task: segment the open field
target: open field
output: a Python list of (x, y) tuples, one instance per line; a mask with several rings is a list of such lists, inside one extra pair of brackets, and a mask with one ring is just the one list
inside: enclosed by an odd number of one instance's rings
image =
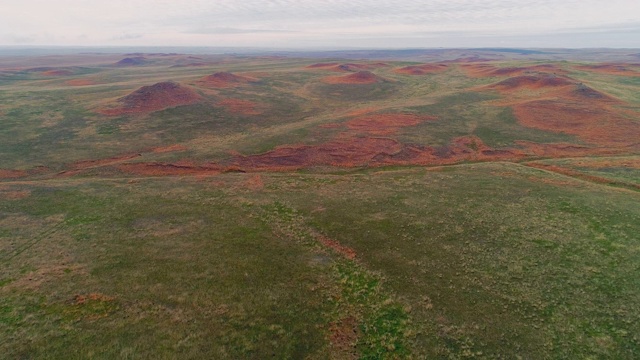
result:
[(640, 94), (640, 63), (543, 60), (536, 52), (531, 57), (488, 60), (486, 51), (472, 56), (422, 63), (409, 58), (355, 59), (256, 56), (156, 54), (71, 55), (24, 60), (28, 67), (11, 57), (0, 58), (0, 351), (10, 358), (306, 358), (313, 359), (488, 358), (636, 358), (640, 350)]

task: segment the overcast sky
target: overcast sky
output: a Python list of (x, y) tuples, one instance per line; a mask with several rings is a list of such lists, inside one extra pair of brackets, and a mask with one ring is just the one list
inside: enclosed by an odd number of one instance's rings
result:
[(383, 48), (428, 47), (640, 47), (640, 0), (406, 0), (402, 1), (382, 0), (0, 0), (0, 45), (173, 46), (229, 46), (275, 48)]

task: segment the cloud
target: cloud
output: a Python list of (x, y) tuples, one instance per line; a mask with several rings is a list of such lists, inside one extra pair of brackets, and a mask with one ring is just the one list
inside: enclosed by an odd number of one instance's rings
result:
[(231, 28), (207, 28), (201, 27), (185, 31), (185, 33), (192, 34), (248, 34), (271, 33), (297, 33), (298, 31), (283, 30), (271, 29), (253, 29)]
[[(276, 44), (280, 46), (289, 44), (322, 43), (328, 46), (334, 42), (344, 43), (345, 37), (355, 39), (365, 38), (380, 39), (379, 44), (393, 46), (400, 43), (396, 39), (406, 39), (443, 37), (436, 46), (447, 46), (447, 38), (458, 36), (477, 37), (541, 36), (546, 34), (578, 32), (593, 33), (635, 31), (633, 27), (625, 30), (624, 26), (640, 22), (640, 1), (634, 0), (552, 0), (278, 0), (181, 0), (113, 0), (107, 1), (69, 0), (22, 0), (6, 2), (0, 13), (0, 33), (15, 34), (14, 40), (4, 37), (4, 41), (28, 40), (30, 33), (49, 33), (58, 41), (78, 39), (77, 34), (87, 34), (86, 44), (94, 44), (120, 42), (124, 44), (177, 45), (191, 45), (208, 44), (262, 46)], [(625, 38), (629, 45), (640, 46), (640, 39)], [(606, 37), (599, 37), (602, 44), (606, 46)], [(42, 35), (34, 41), (42, 41)]]

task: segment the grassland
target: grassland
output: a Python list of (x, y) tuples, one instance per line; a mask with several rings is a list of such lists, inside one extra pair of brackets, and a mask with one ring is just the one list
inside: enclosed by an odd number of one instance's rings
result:
[[(416, 63), (333, 60), (343, 67), (308, 66), (329, 60), (227, 56), (145, 55), (148, 62), (139, 66), (114, 66), (119, 58), (75, 60), (72, 67), (0, 69), (0, 352), (8, 358), (179, 358), (254, 359), (551, 358), (634, 359), (640, 351), (640, 152), (636, 132), (640, 131), (636, 77), (605, 72), (569, 62), (445, 62), (437, 72), (410, 76), (396, 70)], [(192, 94), (197, 101), (147, 112), (126, 107), (118, 116), (103, 109), (116, 109), (139, 88), (169, 81), (179, 84), (180, 94)], [(381, 80), (363, 85), (326, 81), (365, 69)], [(564, 105), (598, 116), (562, 113), (563, 122), (540, 115)], [(204, 76), (224, 73), (218, 77), (240, 81), (206, 83)], [(517, 87), (504, 91), (503, 80)]]

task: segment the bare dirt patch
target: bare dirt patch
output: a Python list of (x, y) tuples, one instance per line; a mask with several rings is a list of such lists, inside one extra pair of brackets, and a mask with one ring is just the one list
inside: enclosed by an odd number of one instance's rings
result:
[(358, 359), (358, 354), (356, 347), (357, 341), (360, 335), (357, 318), (350, 316), (331, 323), (329, 326), (329, 338), (333, 354), (336, 358), (345, 359)]
[(144, 86), (128, 95), (118, 99), (114, 107), (110, 108), (106, 108), (99, 111), (102, 114), (114, 116), (128, 114), (140, 114), (147, 113), (178, 106), (193, 104), (199, 101), (202, 98), (190, 88), (174, 82), (161, 82), (150, 86)]

